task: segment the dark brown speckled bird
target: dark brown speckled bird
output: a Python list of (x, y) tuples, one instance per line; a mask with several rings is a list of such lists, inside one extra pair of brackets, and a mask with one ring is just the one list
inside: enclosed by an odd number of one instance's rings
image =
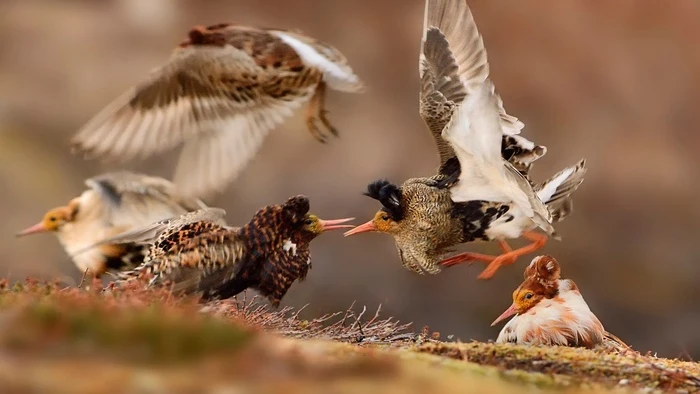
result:
[(223, 299), (231, 297), (249, 288), (256, 289), (276, 307), (296, 279), (304, 280), (311, 266), (310, 242), (325, 231), (353, 226), (341, 224), (353, 219), (322, 220), (309, 212), (309, 199), (303, 196), (291, 197), (284, 205), (271, 205), (260, 209), (247, 224), (239, 228), (227, 227), (223, 221), (224, 211), (215, 207), (190, 213), (174, 219), (160, 222), (122, 237), (121, 241), (152, 242), (146, 262), (135, 270), (120, 274), (118, 283), (147, 275), (152, 277), (151, 284), (170, 286), (174, 292), (202, 294), (203, 299)]
[[(536, 145), (519, 134), (524, 126), (518, 119), (507, 114), (489, 76), (489, 66), (483, 41), (465, 0), (427, 0), (419, 66), (421, 80), (420, 113), (436, 142), (440, 158), (440, 167), (437, 175), (429, 178), (413, 178), (404, 182), (400, 187), (387, 181), (377, 181), (370, 184), (366, 195), (381, 202), (382, 207), (370, 221), (346, 232), (346, 236), (368, 231), (386, 232), (394, 236), (403, 266), (418, 273), (439, 273), (442, 267), (465, 262), (482, 261), (490, 264), (478, 277), (484, 280), (492, 277), (501, 265), (514, 263), (518, 257), (534, 251), (543, 246), (549, 236), (557, 237), (552, 224), (566, 217), (573, 210), (570, 196), (582, 182), (585, 171), (585, 160), (563, 170), (544, 183), (532, 184), (528, 174), (533, 162), (546, 153), (546, 147)], [(498, 240), (504, 253), (498, 256), (465, 253), (441, 260), (457, 244), (468, 242)], [(521, 237), (533, 243), (513, 251), (505, 240)], [(546, 235), (531, 230), (542, 229)]]
[(321, 142), (338, 133), (326, 117), (325, 96), (328, 89), (349, 92), (360, 92), (364, 86), (352, 70), (343, 54), (335, 48), (314, 38), (292, 31), (248, 27), (229, 24), (219, 24), (207, 27), (197, 26), (190, 31), (188, 38), (177, 47), (167, 63), (151, 72), (148, 78), (116, 99), (79, 130), (72, 140), (75, 152), (123, 163), (136, 157), (143, 158), (184, 145), (173, 180), (185, 194), (201, 197), (220, 191), (236, 177), (258, 151), (269, 131), (280, 124), (302, 105), (307, 104), (306, 123), (311, 134)]

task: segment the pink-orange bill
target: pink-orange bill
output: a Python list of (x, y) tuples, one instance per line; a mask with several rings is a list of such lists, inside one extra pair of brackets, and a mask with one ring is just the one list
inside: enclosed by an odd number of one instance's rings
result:
[(48, 230), (44, 224), (43, 223), (39, 223), (21, 231), (16, 234), (17, 237), (43, 232), (47, 232)]
[(344, 233), (344, 237), (350, 236), (364, 232), (376, 231), (376, 227), (373, 221), (369, 221), (356, 227)]

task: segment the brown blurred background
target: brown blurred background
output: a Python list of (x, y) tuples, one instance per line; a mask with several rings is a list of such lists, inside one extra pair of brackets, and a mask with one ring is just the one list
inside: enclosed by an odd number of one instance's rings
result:
[[(192, 25), (224, 22), (298, 29), (340, 48), (370, 88), (362, 95), (331, 93), (328, 108), (342, 136), (325, 146), (311, 139), (299, 114), (270, 135), (259, 155), (226, 193), (208, 202), (226, 209), (231, 223), (244, 223), (258, 207), (301, 193), (311, 197), (313, 210), (323, 217), (356, 216), (358, 224), (371, 218), (379, 204), (361, 194), (369, 181), (385, 177), (399, 183), (411, 176), (429, 175), (435, 170), (438, 155), (417, 111), (418, 82), (417, 59), (424, 5), (420, 0), (272, 0), (256, 1), (94, 0), (1, 0), (0, 7), (0, 212), (2, 220), (0, 274), (19, 280), (27, 275), (80, 277), (52, 235), (13, 239), (14, 232), (38, 221), (48, 208), (64, 204), (84, 189), (83, 179), (112, 168), (69, 155), (68, 139), (90, 117), (164, 59)], [(698, 154), (697, 107), (700, 102), (700, 3), (694, 0), (617, 2), (470, 0), (470, 4), (488, 50), (492, 76), (509, 112), (526, 123), (525, 136), (549, 148), (549, 153), (536, 164), (533, 175), (538, 181), (585, 156), (589, 162), (588, 178), (576, 194), (576, 213), (558, 226), (563, 242), (552, 241), (542, 250), (561, 261), (564, 276), (574, 279), (606, 328), (639, 349), (657, 351), (661, 355), (700, 358), (700, 279)], [(294, 285), (283, 303), (295, 306), (311, 303), (304, 313), (311, 316), (348, 307), (353, 300), (372, 309), (382, 303), (383, 313), (448, 334), (462, 340), (495, 338), (500, 328), (488, 324), (507, 307), (529, 259), (525, 257), (486, 283), (475, 279), (482, 267), (455, 267), (436, 276), (418, 276), (402, 268), (391, 237), (372, 233), (347, 239), (337, 233), (325, 235), (313, 245), (314, 268), (306, 282)], [(127, 168), (170, 177), (176, 154), (168, 154)], [(467, 247), (482, 252), (498, 252), (495, 243)]]

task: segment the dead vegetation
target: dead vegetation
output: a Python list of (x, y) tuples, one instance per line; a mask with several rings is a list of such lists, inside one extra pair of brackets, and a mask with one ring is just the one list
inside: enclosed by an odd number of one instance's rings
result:
[(0, 386), (14, 392), (209, 392), (228, 389), (238, 392), (275, 392), (284, 391), (326, 392), (335, 388), (343, 392), (367, 391), (408, 392), (451, 392), (473, 387), (484, 393), (537, 392), (543, 389), (577, 393), (640, 390), (681, 393), (700, 392), (700, 366), (696, 363), (662, 359), (629, 351), (613, 352), (555, 347), (549, 348), (477, 343), (446, 343), (428, 329), (413, 333), (409, 324), (381, 316), (381, 307), (372, 313), (352, 305), (346, 310), (307, 321), (299, 317), (302, 309), (283, 308), (273, 311), (257, 298), (221, 301), (202, 305), (197, 299), (174, 297), (168, 291), (131, 286), (103, 291), (98, 282), (79, 288), (63, 287), (58, 284), (30, 280), (10, 287), (6, 281), (0, 282)]
[(322, 339), (353, 343), (372, 344), (380, 344), (393, 343), (413, 340), (415, 335), (406, 331), (411, 327), (411, 323), (403, 324), (392, 318), (380, 318), (381, 304), (370, 319), (364, 319), (367, 309), (365, 305), (358, 314), (354, 310), (355, 302), (347, 310), (332, 313), (310, 320), (299, 319), (299, 314), (305, 309), (306, 305), (296, 310), (291, 307), (284, 307), (278, 310), (272, 310), (255, 296), (248, 300), (245, 295), (242, 300), (235, 299), (215, 302), (208, 305), (206, 310), (220, 316), (231, 318), (245, 323), (286, 337), (302, 339)]

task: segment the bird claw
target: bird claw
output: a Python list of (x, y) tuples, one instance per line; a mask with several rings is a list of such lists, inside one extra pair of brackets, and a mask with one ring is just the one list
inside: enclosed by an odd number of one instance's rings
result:
[(339, 136), (337, 129), (333, 127), (327, 117), (328, 111), (324, 110), (320, 110), (317, 114), (308, 116), (306, 123), (309, 130), (313, 137), (317, 140), (322, 143), (326, 143), (329, 135), (337, 137)]
[(327, 117), (329, 113), (327, 110), (321, 110), (319, 116), (320, 120), (330, 133), (336, 137), (340, 136), (336, 128), (332, 126), (330, 122)]
[(309, 131), (314, 138), (318, 141), (325, 144), (326, 142), (326, 138), (321, 132), (319, 128), (316, 123), (318, 119), (311, 117), (307, 119), (307, 126)]

